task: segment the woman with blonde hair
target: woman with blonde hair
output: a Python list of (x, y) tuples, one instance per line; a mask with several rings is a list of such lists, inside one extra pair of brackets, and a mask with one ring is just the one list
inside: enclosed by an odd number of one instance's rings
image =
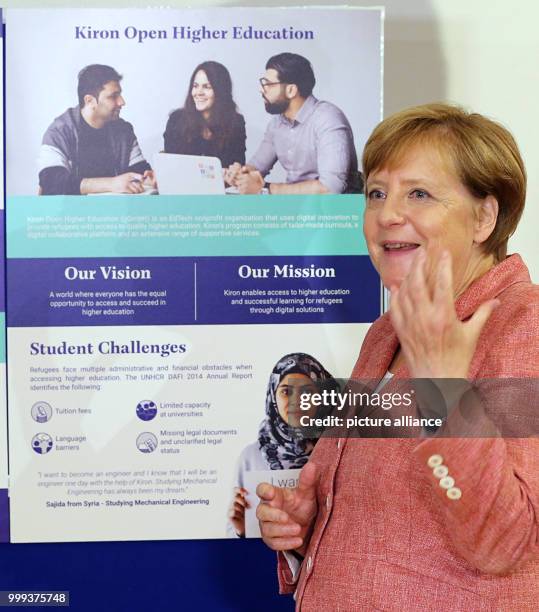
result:
[[(257, 491), (262, 501), (257, 510), (264, 542), (279, 553), (280, 591), (295, 594), (298, 610), (352, 610), (537, 611), (539, 599), (539, 440), (537, 436), (537, 379), (539, 375), (539, 292), (519, 254), (507, 255), (507, 243), (519, 221), (525, 203), (526, 177), (523, 162), (512, 135), (501, 125), (481, 115), (445, 104), (430, 104), (405, 110), (384, 120), (370, 136), (362, 156), (367, 198), (363, 227), (371, 258), (391, 296), (389, 312), (380, 317), (368, 332), (352, 375), (353, 379), (372, 379), (389, 392), (403, 379), (430, 379), (449, 406), (454, 406), (437, 430), (424, 431), (416, 438), (322, 438), (317, 444), (296, 488), (285, 490), (263, 483)], [(502, 402), (499, 414), (468, 410), (466, 384), (484, 379), (496, 379), (501, 391), (518, 379), (532, 388), (528, 403)], [(518, 414), (521, 437), (503, 437), (492, 419), (512, 420)], [(452, 396), (445, 396), (449, 380)]]

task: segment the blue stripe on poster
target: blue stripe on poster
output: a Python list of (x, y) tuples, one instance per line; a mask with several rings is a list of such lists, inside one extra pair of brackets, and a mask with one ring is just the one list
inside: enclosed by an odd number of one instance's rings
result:
[(5, 312), (5, 268), (3, 264), (4, 260), (4, 254), (5, 234), (4, 230), (5, 222), (4, 210), (0, 208), (0, 312)]
[(8, 489), (0, 489), (0, 542), (9, 542), (9, 504)]
[(115, 325), (242, 324), (305, 323), (342, 323), (371, 322), (380, 315), (379, 278), (367, 256), (339, 256), (319, 257), (295, 256), (291, 257), (223, 257), (68, 259), (13, 259), (8, 261), (8, 281), (11, 289), (8, 298), (8, 327), (19, 327)]

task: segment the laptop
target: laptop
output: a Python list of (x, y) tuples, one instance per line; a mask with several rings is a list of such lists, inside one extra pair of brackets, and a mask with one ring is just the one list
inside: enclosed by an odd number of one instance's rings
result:
[[(156, 153), (153, 158), (153, 169), (157, 180), (159, 195), (225, 195), (225, 187), (221, 162), (215, 157), (160, 153)], [(226, 193), (231, 192), (227, 188)]]

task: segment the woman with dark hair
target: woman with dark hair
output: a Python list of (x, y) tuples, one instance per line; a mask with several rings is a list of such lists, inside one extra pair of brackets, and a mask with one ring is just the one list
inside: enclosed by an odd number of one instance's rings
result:
[(229, 535), (243, 537), (245, 534), (245, 509), (247, 505), (246, 497), (248, 493), (245, 487), (245, 472), (255, 471), (300, 469), (305, 465), (314, 446), (314, 441), (300, 437), (293, 429), (293, 424), (298, 420), (297, 415), (293, 415), (289, 403), (290, 397), (306, 392), (318, 392), (318, 385), (327, 381), (337, 384), (331, 375), (317, 359), (305, 353), (292, 353), (282, 357), (273, 368), (267, 387), (265, 405), (265, 416), (260, 425), (257, 440), (246, 447), (242, 452), (238, 462), (234, 496), (229, 513)]
[(184, 107), (171, 112), (164, 134), (164, 152), (169, 153), (190, 155), (213, 156), (219, 158), (224, 169), (235, 162), (245, 164), (245, 145), (246, 137), (244, 117), (237, 112), (237, 108), (232, 96), (232, 82), (228, 70), (220, 63), (213, 61), (207, 61), (198, 65), (192, 73)]

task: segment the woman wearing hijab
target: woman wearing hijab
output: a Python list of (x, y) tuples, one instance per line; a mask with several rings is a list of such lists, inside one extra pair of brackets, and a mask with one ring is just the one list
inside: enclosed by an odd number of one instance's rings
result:
[(228, 529), (231, 534), (241, 537), (245, 536), (245, 509), (247, 505), (246, 497), (248, 492), (245, 488), (245, 472), (254, 471), (300, 469), (305, 465), (314, 446), (313, 441), (299, 437), (289, 423), (292, 412), (289, 400), (293, 394), (317, 390), (315, 385), (332, 379), (331, 374), (313, 357), (304, 353), (293, 353), (284, 356), (278, 361), (271, 373), (266, 393), (265, 416), (260, 426), (257, 440), (245, 448), (241, 454), (238, 462), (234, 497), (229, 513), (230, 524), (233, 529)]

